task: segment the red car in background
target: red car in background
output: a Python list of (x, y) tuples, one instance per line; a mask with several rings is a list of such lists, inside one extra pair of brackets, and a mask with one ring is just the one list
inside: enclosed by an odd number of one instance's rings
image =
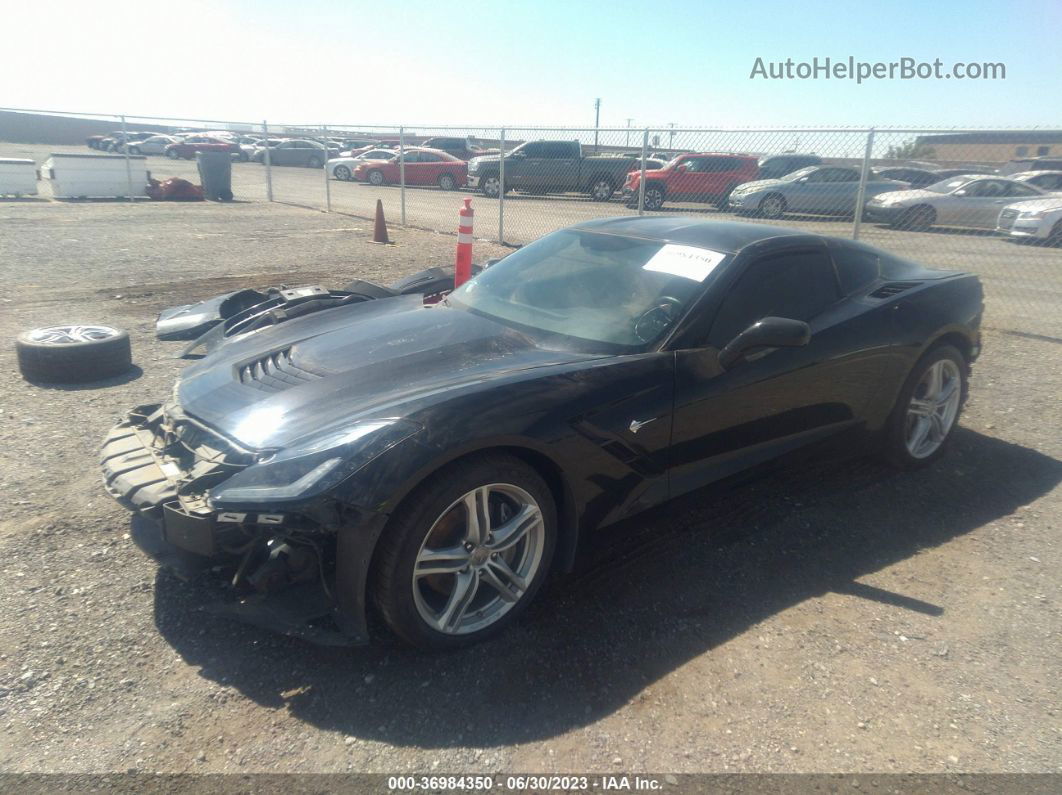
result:
[[(644, 203), (645, 210), (659, 210), (665, 200), (712, 203), (725, 209), (731, 191), (738, 185), (758, 178), (758, 159), (752, 156), (727, 153), (688, 153), (675, 158), (662, 168), (654, 170), (647, 170)], [(628, 173), (623, 189), (623, 194), (629, 206), (637, 207), (641, 176), (640, 170)]]
[(244, 160), (248, 159), (236, 141), (231, 141), (209, 136), (196, 136), (187, 136), (182, 140), (167, 146), (162, 152), (171, 159), (191, 159), (199, 152), (209, 152), (213, 151), (228, 152)]
[[(445, 190), (453, 190), (466, 185), (467, 171), (467, 163), (441, 150), (417, 147), (405, 149), (404, 159), (405, 184), (410, 185), (436, 185)], [(400, 184), (400, 166), (397, 152), (392, 159), (385, 161), (367, 161), (357, 166), (352, 175), (355, 180), (367, 182), (374, 185)]]

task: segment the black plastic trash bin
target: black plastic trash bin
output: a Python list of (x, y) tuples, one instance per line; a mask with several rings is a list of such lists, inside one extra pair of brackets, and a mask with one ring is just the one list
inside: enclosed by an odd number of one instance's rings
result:
[(206, 199), (217, 201), (231, 201), (233, 198), (231, 176), (231, 155), (227, 152), (198, 152), (197, 157), (197, 164), (202, 187)]

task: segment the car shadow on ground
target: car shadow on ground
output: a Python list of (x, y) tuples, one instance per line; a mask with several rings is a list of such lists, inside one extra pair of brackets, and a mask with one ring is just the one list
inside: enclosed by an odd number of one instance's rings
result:
[(960, 428), (948, 456), (927, 469), (901, 474), (870, 459), (842, 460), (818, 457), (721, 490), (712, 489), (590, 539), (580, 572), (557, 581), (514, 627), (493, 640), (469, 649), (441, 654), (417, 653), (386, 639), (360, 649), (325, 649), (205, 615), (196, 608), (208, 598), (209, 586), (184, 583), (161, 571), (156, 580), (155, 617), (159, 631), (188, 664), (199, 667), (201, 675), (270, 708), (283, 708), (314, 726), (363, 739), (414, 747), (499, 746), (548, 738), (588, 724), (619, 709), (655, 681), (787, 608), (829, 592), (876, 601), (895, 611), (899, 622), (908, 610), (946, 621), (949, 608), (857, 581), (861, 577), (967, 533), (1036, 499), (1062, 482), (1062, 462), (1027, 448)]

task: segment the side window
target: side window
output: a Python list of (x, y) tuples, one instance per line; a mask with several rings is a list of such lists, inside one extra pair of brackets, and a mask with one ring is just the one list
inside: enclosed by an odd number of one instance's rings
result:
[(681, 163), (686, 173), (700, 173), (705, 170), (704, 166), (706, 158), (691, 157), (686, 159)]
[(538, 158), (545, 157), (545, 144), (540, 142), (534, 142), (525, 145), (521, 151), (529, 158)]
[(433, 153), (427, 152), (420, 152), (418, 158), (418, 162), (425, 163), (437, 162), (441, 162), (442, 158), (437, 155)]
[(1005, 186), (1004, 192), (999, 195), (1005, 196), (1012, 196), (1019, 197), (1039, 195), (1037, 191), (1024, 184), (1018, 183), (1003, 183)]
[(842, 294), (848, 295), (876, 281), (879, 277), (880, 267), (879, 257), (876, 253), (851, 246), (840, 244), (830, 249), (832, 254)]
[(826, 171), (827, 175), (823, 181), (835, 183), (857, 182), (859, 179), (859, 173), (851, 169), (833, 168)]
[(560, 142), (546, 144), (546, 154), (542, 156), (552, 159), (565, 159), (575, 157), (574, 147), (569, 144)]
[(834, 169), (822, 168), (814, 171), (807, 175), (807, 183), (824, 183), (834, 181), (831, 177), (831, 173)]
[(738, 161), (732, 158), (722, 157), (710, 157), (703, 159), (703, 164), (702, 171), (706, 173), (723, 173), (736, 170)]
[(753, 262), (734, 284), (717, 313), (709, 338), (711, 346), (721, 347), (758, 320), (772, 316), (809, 321), (834, 303), (839, 298), (833, 267), (825, 251), (821, 249), (809, 249), (768, 256)]
[(406, 164), (420, 162), (421, 153), (414, 151), (406, 151), (402, 153), (401, 158)]

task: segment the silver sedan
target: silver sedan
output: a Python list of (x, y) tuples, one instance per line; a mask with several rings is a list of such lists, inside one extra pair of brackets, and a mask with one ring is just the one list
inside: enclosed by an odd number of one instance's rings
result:
[[(806, 167), (778, 179), (760, 180), (739, 185), (730, 194), (728, 204), (733, 211), (743, 214), (753, 213), (768, 218), (781, 218), (786, 212), (834, 214), (852, 214), (856, 206), (861, 172), (855, 167), (822, 165)], [(870, 196), (907, 187), (907, 183), (885, 179), (871, 175), (866, 184), (865, 195)]]
[(920, 190), (903, 190), (880, 194), (867, 201), (865, 207), (865, 219), (885, 222), (895, 227), (910, 229), (924, 229), (935, 225), (984, 229), (995, 229), (1000, 212), (1006, 206), (1043, 197), (1048, 193), (1032, 185), (1009, 178), (983, 175), (964, 175), (944, 180)]

